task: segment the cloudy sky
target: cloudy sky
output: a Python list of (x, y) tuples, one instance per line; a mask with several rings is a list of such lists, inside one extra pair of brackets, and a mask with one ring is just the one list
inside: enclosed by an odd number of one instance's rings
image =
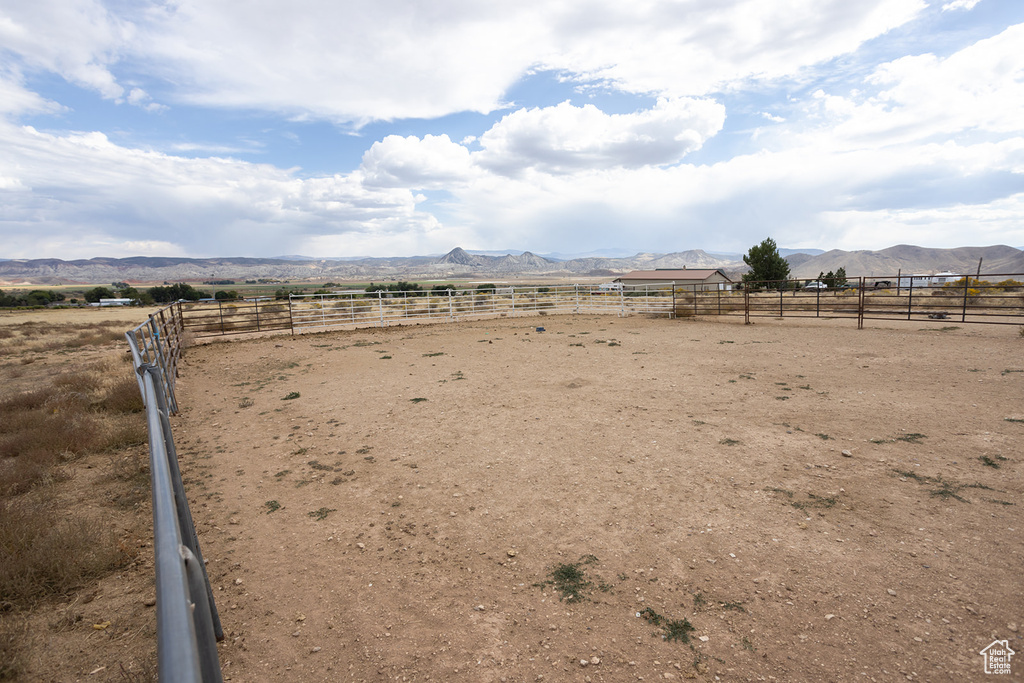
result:
[(86, 258), (98, 256), (374, 256), (443, 253), (453, 248), (575, 254), (601, 250), (742, 252), (769, 235), (785, 247), (876, 249), (903, 243), (932, 247), (1004, 244), (1024, 248), (1024, 2), (1017, 0), (528, 0), (506, 3), (469, 0), (274, 0), (0, 0), (0, 258)]

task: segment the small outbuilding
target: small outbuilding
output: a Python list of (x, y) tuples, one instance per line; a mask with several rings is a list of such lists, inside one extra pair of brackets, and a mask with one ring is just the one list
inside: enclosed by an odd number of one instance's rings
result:
[(613, 281), (629, 287), (648, 285), (675, 285), (692, 286), (699, 291), (708, 291), (719, 290), (728, 291), (733, 288), (733, 281), (720, 269), (661, 269), (642, 271), (633, 271), (617, 278)]

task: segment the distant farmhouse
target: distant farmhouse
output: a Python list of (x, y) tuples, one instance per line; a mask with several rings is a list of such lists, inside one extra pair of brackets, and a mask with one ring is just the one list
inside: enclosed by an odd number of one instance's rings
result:
[(733, 289), (733, 281), (720, 269), (687, 269), (662, 269), (639, 271), (633, 271), (615, 279), (614, 282), (630, 287), (635, 286), (666, 284), (692, 286), (696, 289), (704, 291), (719, 290), (727, 291)]

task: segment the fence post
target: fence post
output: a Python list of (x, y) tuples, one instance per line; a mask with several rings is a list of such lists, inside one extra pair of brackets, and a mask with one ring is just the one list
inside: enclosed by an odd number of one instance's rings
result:
[(968, 298), (969, 282), (969, 275), (964, 275), (964, 291), (962, 311), (962, 322), (966, 322), (966, 311)]
[(749, 290), (749, 286), (745, 286), (743, 291), (744, 293), (744, 304), (745, 320), (745, 324), (750, 324), (750, 313)]
[(784, 316), (784, 289), (786, 285), (786, 281), (782, 281), (779, 285), (780, 301), (780, 318)]
[(914, 285), (913, 280), (913, 276), (911, 276), (910, 283), (908, 290), (908, 301), (907, 320), (911, 320), (912, 306), (913, 291)]
[(453, 303), (452, 298), (453, 290), (450, 289), (446, 290), (448, 296), (449, 308), (449, 321), (452, 321), (454, 319), (453, 312)]
[(858, 290), (859, 294), (858, 299), (858, 329), (863, 329), (864, 325), (864, 312), (866, 297), (865, 288), (865, 280), (864, 276), (860, 276)]
[(295, 331), (294, 320), (293, 316), (292, 307), (292, 298), (293, 294), (289, 293), (288, 298), (288, 304), (289, 324), (290, 332), (294, 337)]
[(380, 320), (380, 326), (384, 326), (383, 298), (383, 292), (379, 290), (378, 291), (379, 314)]

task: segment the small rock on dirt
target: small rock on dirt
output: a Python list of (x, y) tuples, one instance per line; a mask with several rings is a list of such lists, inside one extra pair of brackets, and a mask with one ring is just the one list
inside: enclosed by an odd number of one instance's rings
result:
[(849, 450), (845, 450), (845, 449), (841, 451), (842, 456), (845, 457), (852, 457), (852, 452)]
[(894, 598), (897, 594), (895, 590), (891, 589), (887, 589), (887, 593), (891, 596), (894, 596)]

